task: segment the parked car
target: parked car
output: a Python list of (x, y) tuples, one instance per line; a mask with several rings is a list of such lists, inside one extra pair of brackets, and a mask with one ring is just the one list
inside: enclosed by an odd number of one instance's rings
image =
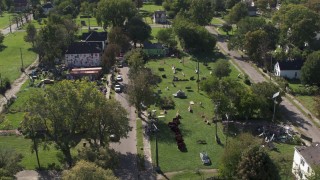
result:
[(210, 165), (211, 163), (211, 161), (209, 157), (206, 152), (201, 152), (200, 155), (201, 160), (204, 165)]
[(114, 90), (115, 88), (115, 92), (120, 93), (121, 91), (121, 86), (118, 84), (116, 84)]
[(120, 139), (117, 135), (113, 134), (112, 134), (110, 136), (109, 135), (110, 141), (115, 142), (119, 142), (120, 140)]
[(123, 80), (121, 75), (117, 75), (116, 80), (118, 81), (122, 81)]

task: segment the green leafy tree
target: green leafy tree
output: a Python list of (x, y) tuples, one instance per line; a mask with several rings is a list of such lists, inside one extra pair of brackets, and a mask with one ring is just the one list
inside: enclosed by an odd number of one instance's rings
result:
[(166, 45), (171, 48), (175, 48), (177, 44), (177, 41), (175, 40), (175, 36), (172, 28), (167, 28), (165, 29), (160, 29), (157, 34), (156, 37), (160, 43), (164, 43), (162, 44)]
[(23, 169), (20, 163), (23, 157), (23, 156), (15, 151), (16, 150), (5, 148), (7, 147), (0, 147), (0, 179), (13, 179), (15, 174)]
[(314, 84), (318, 86), (320, 86), (320, 79), (319, 81), (320, 73), (319, 69), (320, 67), (320, 51), (315, 51), (308, 56), (306, 61), (303, 66), (301, 70), (301, 79), (302, 83), (307, 84), (313, 85)]
[(112, 27), (109, 33), (108, 34), (108, 40), (110, 44), (117, 44), (123, 51), (127, 51), (130, 47), (131, 46), (129, 41), (131, 40), (129, 38), (122, 29), (121, 27)]
[(126, 25), (128, 35), (133, 42), (135, 47), (137, 42), (142, 43), (151, 37), (151, 27), (146, 23), (139, 17), (134, 17), (130, 19)]
[(126, 20), (130, 19), (129, 20), (137, 14), (137, 11), (135, 6), (132, 0), (103, 0), (98, 3), (97, 8), (97, 12), (96, 17), (99, 24), (103, 24), (104, 27), (107, 27), (109, 25), (121, 27), (123, 27)]
[(191, 0), (166, 0), (163, 2), (163, 6), (166, 11), (172, 12), (173, 16), (172, 18), (177, 15), (180, 11), (184, 12), (189, 10), (190, 6)]
[(119, 54), (121, 49), (120, 48), (117, 44), (111, 44), (109, 43), (106, 48), (104, 52), (103, 51), (102, 59), (102, 63), (104, 67), (104, 68), (109, 69), (113, 66), (115, 65), (116, 61), (116, 56), (117, 58)]
[(225, 3), (225, 7), (226, 9), (230, 9), (234, 7), (235, 5), (241, 1), (242, 0), (226, 0)]
[(98, 166), (93, 163), (87, 162), (82, 160), (78, 162), (77, 162), (75, 166), (69, 170), (67, 170), (63, 171), (62, 178), (64, 180), (107, 180), (105, 179), (111, 180), (115, 180), (119, 179), (115, 177), (112, 171), (108, 169), (106, 170)]
[[(54, 142), (56, 146), (63, 154), (68, 165), (72, 167), (73, 161), (70, 150), (76, 146), (82, 139), (88, 138), (90, 142), (93, 141), (94, 143), (103, 145), (108, 144), (108, 138), (112, 131), (116, 131), (117, 137), (126, 137), (126, 135), (130, 129), (126, 115), (119, 104), (114, 101), (106, 101), (102, 93), (97, 90), (95, 84), (84, 81), (63, 81), (56, 83), (52, 86), (48, 87), (44, 90), (39, 90), (31, 96), (26, 107), (26, 109), (30, 118), (25, 118), (21, 128), (25, 135), (26, 134), (30, 133), (28, 132), (34, 124), (37, 124), (36, 132), (41, 132), (45, 137), (45, 143)], [(113, 116), (115, 110), (115, 106), (124, 116)]]
[(216, 44), (216, 40), (205, 28), (194, 23), (185, 18), (184, 15), (178, 15), (175, 19), (173, 24), (173, 28), (175, 33), (178, 37), (180, 41), (181, 45), (185, 50), (195, 53), (211, 52), (215, 46)]
[(229, 37), (229, 33), (232, 29), (232, 25), (228, 24), (227, 24), (226, 23), (222, 25), (221, 28), (224, 32), (226, 32)]
[(133, 0), (135, 4), (135, 5), (138, 9), (142, 7), (143, 5), (143, 0)]
[(31, 42), (33, 47), (34, 47), (34, 43), (36, 39), (37, 31), (34, 25), (35, 24), (29, 23), (28, 24), (26, 29), (26, 33), (27, 33), (24, 38), (25, 41), (27, 42)]
[(307, 6), (305, 7), (307, 7), (312, 10), (313, 10), (319, 14), (320, 12), (320, 2), (317, 0), (308, 0), (305, 5)]
[(305, 48), (305, 43), (311, 43), (316, 35), (315, 33), (320, 30), (320, 15), (304, 6), (300, 5), (288, 4), (290, 5), (285, 5), (281, 6), (280, 10), (275, 13), (272, 18), (273, 22), (279, 25), (280, 31), (280, 45), (292, 45), (301, 49)]
[(262, 18), (246, 17), (242, 19), (237, 23), (237, 30), (233, 37), (231, 37), (230, 42), (229, 40), (228, 47), (231, 49), (238, 49), (243, 50), (244, 48), (244, 40), (246, 33), (258, 30), (265, 26), (266, 24), (265, 20)]
[(307, 179), (310, 180), (316, 180), (320, 179), (320, 166), (319, 165), (312, 167), (312, 169), (313, 171), (311, 175), (307, 176)]
[(213, 17), (214, 13), (214, 9), (212, 6), (214, 5), (209, 1), (211, 0), (192, 0), (188, 14), (190, 14), (190, 19), (191, 17), (192, 21), (202, 26), (204, 26), (210, 23)]
[(140, 49), (133, 49), (125, 54), (125, 58), (128, 62), (129, 68), (130, 66), (129, 75), (131, 77), (133, 77), (135, 73), (139, 71), (140, 69), (144, 68), (145, 60), (145, 56), (144, 52)]
[(248, 16), (248, 9), (246, 4), (242, 2), (237, 3), (235, 6), (233, 6), (229, 13), (227, 17), (228, 22), (232, 24), (236, 24), (238, 22), (243, 18), (247, 16)]
[(258, 145), (247, 150), (242, 156), (240, 161), (237, 166), (237, 173), (238, 179), (242, 179), (244, 180), (248, 179), (275, 180), (279, 180), (280, 178), (279, 173), (275, 165), (266, 152), (262, 150)]
[(219, 171), (219, 175), (224, 178), (227, 179), (237, 179), (237, 169), (238, 165), (241, 160), (241, 156), (243, 152), (244, 151), (249, 148), (258, 144), (259, 144), (259, 142), (255, 137), (250, 134), (246, 133), (242, 134), (241, 134), (231, 141), (225, 149), (221, 157)]
[(78, 151), (78, 155), (77, 159), (86, 161), (94, 163), (100, 167), (104, 168), (105, 169), (112, 169), (116, 168), (119, 163), (119, 160), (116, 152), (112, 149), (96, 146), (91, 146), (89, 147), (85, 147)]
[(231, 72), (231, 70), (229, 62), (225, 60), (221, 60), (217, 61), (216, 65), (213, 71), (213, 74), (220, 79), (220, 78), (229, 76)]
[(139, 118), (141, 113), (142, 107), (142, 103), (144, 106), (148, 106), (153, 103), (154, 103), (155, 99), (153, 89), (153, 84), (151, 78), (149, 78), (153, 75), (149, 73), (151, 72), (145, 69), (141, 69), (133, 74), (136, 74), (133, 76), (131, 76), (128, 87), (129, 103), (135, 107), (137, 111)]
[[(260, 82), (262, 83), (253, 84), (251, 87), (253, 93), (260, 97), (260, 98), (256, 100), (259, 100), (260, 104), (260, 111), (261, 116), (266, 116), (264, 117), (270, 116), (270, 111), (272, 111), (274, 106), (274, 99), (272, 99), (273, 95), (281, 90), (274, 84), (270, 82)], [(281, 96), (282, 94), (281, 92), (280, 95), (275, 99), (277, 106), (278, 107), (282, 100)]]

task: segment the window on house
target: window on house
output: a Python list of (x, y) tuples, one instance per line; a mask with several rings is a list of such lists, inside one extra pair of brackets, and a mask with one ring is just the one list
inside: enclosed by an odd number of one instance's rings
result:
[(300, 163), (303, 167), (305, 163), (303, 159), (301, 159)]

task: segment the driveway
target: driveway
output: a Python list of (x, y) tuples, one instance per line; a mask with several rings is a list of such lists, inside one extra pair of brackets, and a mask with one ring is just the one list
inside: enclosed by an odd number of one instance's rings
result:
[[(136, 143), (137, 145), (136, 136), (136, 118), (135, 109), (129, 105), (128, 101), (127, 100), (127, 95), (123, 93), (116, 93), (115, 95), (115, 99), (120, 102), (123, 107), (128, 111), (129, 123), (133, 130), (128, 133), (128, 138), (126, 138), (120, 139), (120, 143), (110, 143), (110, 147), (121, 154), (120, 159), (120, 168), (116, 170), (116, 175), (122, 179), (124, 180), (137, 179), (138, 179), (137, 156), (136, 157), (137, 152)], [(128, 78), (127, 74), (129, 69), (127, 68), (129, 67), (122, 67), (124, 68), (120, 68), (123, 79), (123, 81), (119, 84), (125, 85), (129, 84), (128, 83)]]
[[(294, 128), (297, 128), (300, 132), (309, 137), (313, 137), (313, 142), (320, 142), (320, 131), (318, 127), (307, 117), (300, 112), (286, 97), (283, 97), (283, 100), (280, 105), (280, 109), (283, 117), (286, 121), (288, 123)], [(217, 45), (222, 52), (228, 55), (234, 60), (235, 64), (243, 70), (249, 77), (253, 83), (257, 83), (267, 81), (256, 69), (252, 67), (250, 63), (246, 62), (237, 51), (229, 51), (227, 47), (227, 43), (223, 38), (219, 38), (218, 33), (214, 28), (210, 26), (206, 26), (206, 28), (210, 33), (218, 36), (217, 43)]]

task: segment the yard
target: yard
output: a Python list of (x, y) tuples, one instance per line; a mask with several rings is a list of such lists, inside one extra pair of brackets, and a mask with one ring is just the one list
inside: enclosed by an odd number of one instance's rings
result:
[(161, 10), (163, 10), (163, 6), (155, 5), (156, 4), (149, 2), (151, 3), (144, 3), (142, 8), (139, 9), (145, 11), (146, 11), (150, 13), (154, 13), (154, 11)]
[(32, 44), (24, 41), (24, 38), (25, 32), (15, 32), (5, 37), (3, 45), (5, 45), (4, 46), (0, 52), (0, 73), (2, 77), (8, 77), (10, 80), (12, 82), (20, 76), (21, 72), (20, 73), (21, 63), (21, 58), (20, 49), (21, 49), (24, 68), (28, 66), (35, 61), (36, 57), (36, 52), (35, 54), (32, 50)]

